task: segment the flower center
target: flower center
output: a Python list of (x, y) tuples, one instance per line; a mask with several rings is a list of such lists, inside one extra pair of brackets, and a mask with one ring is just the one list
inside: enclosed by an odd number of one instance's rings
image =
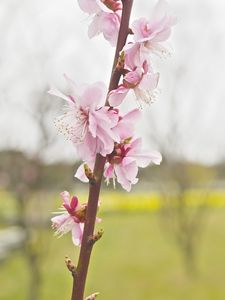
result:
[(147, 24), (143, 24), (141, 29), (142, 31), (142, 33), (144, 37), (148, 37), (151, 33), (151, 29), (149, 23), (145, 23)]
[(111, 164), (120, 164), (122, 161), (126, 156), (130, 149), (131, 148), (126, 146), (126, 141), (123, 142), (119, 144), (117, 143), (115, 143), (113, 152), (111, 154), (107, 155), (107, 161)]

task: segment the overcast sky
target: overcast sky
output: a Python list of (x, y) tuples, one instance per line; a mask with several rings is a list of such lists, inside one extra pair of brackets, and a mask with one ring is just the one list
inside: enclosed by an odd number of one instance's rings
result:
[[(100, 36), (91, 40), (87, 38), (87, 27), (90, 20), (79, 8), (76, 0), (1, 0), (0, 5), (0, 134), (0, 149), (13, 148), (19, 149), (31, 154), (36, 150), (39, 140), (40, 134), (31, 114), (35, 105), (35, 96), (43, 95), (50, 85), (54, 85), (63, 90), (67, 87), (61, 74), (66, 73), (79, 83), (91, 83), (95, 81), (103, 81), (108, 84), (113, 57), (114, 49)], [(170, 41), (173, 52), (172, 57), (165, 60), (155, 59), (155, 69), (160, 71), (160, 95), (155, 103), (143, 111), (143, 121), (137, 126), (139, 134), (143, 135), (145, 147), (162, 149), (172, 155), (209, 164), (225, 160), (225, 83), (224, 78), (225, 54), (225, 2), (221, 0), (188, 0), (169, 0), (171, 7), (178, 18), (178, 23), (174, 29)], [(50, 161), (57, 159), (72, 159), (76, 158), (73, 146), (64, 141), (63, 137), (59, 136), (54, 146), (46, 150), (45, 157)], [(142, 16), (150, 16), (151, 8), (156, 1), (134, 0), (132, 20)], [(57, 114), (55, 111), (48, 115), (49, 128), (56, 134), (53, 121)], [(135, 107), (135, 102), (131, 96), (126, 105), (130, 107)], [(61, 101), (53, 98), (52, 101)]]

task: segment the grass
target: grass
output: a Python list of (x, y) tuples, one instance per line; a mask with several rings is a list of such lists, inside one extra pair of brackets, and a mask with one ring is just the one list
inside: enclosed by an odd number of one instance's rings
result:
[[(105, 231), (103, 238), (96, 245), (93, 252), (87, 286), (87, 294), (97, 291), (101, 293), (98, 299), (117, 300), (179, 300), (225, 300), (225, 287), (224, 283), (225, 273), (224, 263), (225, 243), (224, 227), (225, 223), (225, 210), (221, 208), (208, 211), (208, 221), (198, 247), (198, 275), (191, 279), (187, 276), (183, 267), (182, 258), (175, 245), (162, 229), (160, 225), (160, 218), (156, 212), (150, 212), (144, 213), (140, 211), (136, 212), (106, 213), (101, 214), (104, 220), (98, 227), (103, 227)], [(41, 265), (43, 280), (40, 300), (62, 300), (70, 299), (71, 289), (71, 277), (64, 264), (64, 257), (68, 254), (75, 262), (79, 251), (72, 246), (70, 235), (57, 239), (53, 236), (51, 231), (45, 230), (43, 234), (45, 243), (44, 254)], [(27, 286), (28, 274), (22, 253), (16, 251), (11, 259), (0, 265), (0, 280), (1, 284), (0, 299), (5, 300), (24, 300)]]

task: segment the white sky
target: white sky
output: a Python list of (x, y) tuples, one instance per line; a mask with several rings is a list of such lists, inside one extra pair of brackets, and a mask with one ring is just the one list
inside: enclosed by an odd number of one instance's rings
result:
[[(31, 117), (27, 112), (32, 111), (35, 101), (33, 97), (34, 93), (42, 94), (47, 90), (49, 85), (53, 84), (59, 88), (67, 89), (62, 74), (66, 73), (79, 83), (91, 83), (95, 81), (103, 81), (108, 84), (114, 52), (113, 48), (101, 37), (89, 40), (87, 36), (87, 27), (90, 20), (79, 8), (76, 0), (19, 0), (1, 0), (0, 5), (0, 134), (0, 148), (18, 148), (31, 154), (36, 149), (39, 139), (39, 132)], [(188, 159), (205, 163), (211, 163), (225, 160), (225, 83), (224, 78), (225, 56), (225, 0), (188, 0), (169, 0), (170, 5), (179, 19), (170, 41), (174, 50), (173, 57), (166, 60), (156, 60), (155, 68), (161, 72), (160, 85), (161, 93), (155, 103), (144, 111), (143, 121), (138, 126), (138, 132), (144, 136), (144, 143), (146, 147), (155, 148), (163, 147), (175, 156), (181, 156)], [(60, 135), (55, 146), (47, 150), (45, 154), (49, 161), (57, 159), (72, 159), (76, 158), (73, 146), (64, 140)], [(134, 0), (132, 19), (143, 16), (150, 17), (151, 7), (156, 1)], [(49, 118), (49, 125), (54, 133), (53, 120), (55, 116), (54, 112)], [(132, 98), (126, 105), (135, 106), (135, 102)], [(154, 143), (150, 136), (158, 139)]]

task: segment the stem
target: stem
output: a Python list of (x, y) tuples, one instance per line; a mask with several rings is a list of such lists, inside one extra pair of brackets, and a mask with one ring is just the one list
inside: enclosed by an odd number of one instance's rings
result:
[[(94, 177), (96, 180), (90, 184), (89, 189), (89, 194), (87, 208), (87, 212), (83, 235), (77, 269), (77, 271), (73, 278), (73, 287), (71, 300), (84, 300), (84, 292), (86, 280), (90, 258), (92, 250), (93, 244), (89, 242), (89, 238), (93, 235), (97, 212), (99, 196), (106, 158), (97, 153), (95, 162), (94, 173)], [(125, 45), (129, 27), (129, 22), (131, 10), (132, 8), (133, 0), (122, 0), (123, 6), (120, 28), (118, 38), (114, 60), (110, 82), (109, 87), (109, 92), (113, 89), (117, 88), (121, 74), (116, 68), (115, 68), (119, 57), (119, 53)]]

